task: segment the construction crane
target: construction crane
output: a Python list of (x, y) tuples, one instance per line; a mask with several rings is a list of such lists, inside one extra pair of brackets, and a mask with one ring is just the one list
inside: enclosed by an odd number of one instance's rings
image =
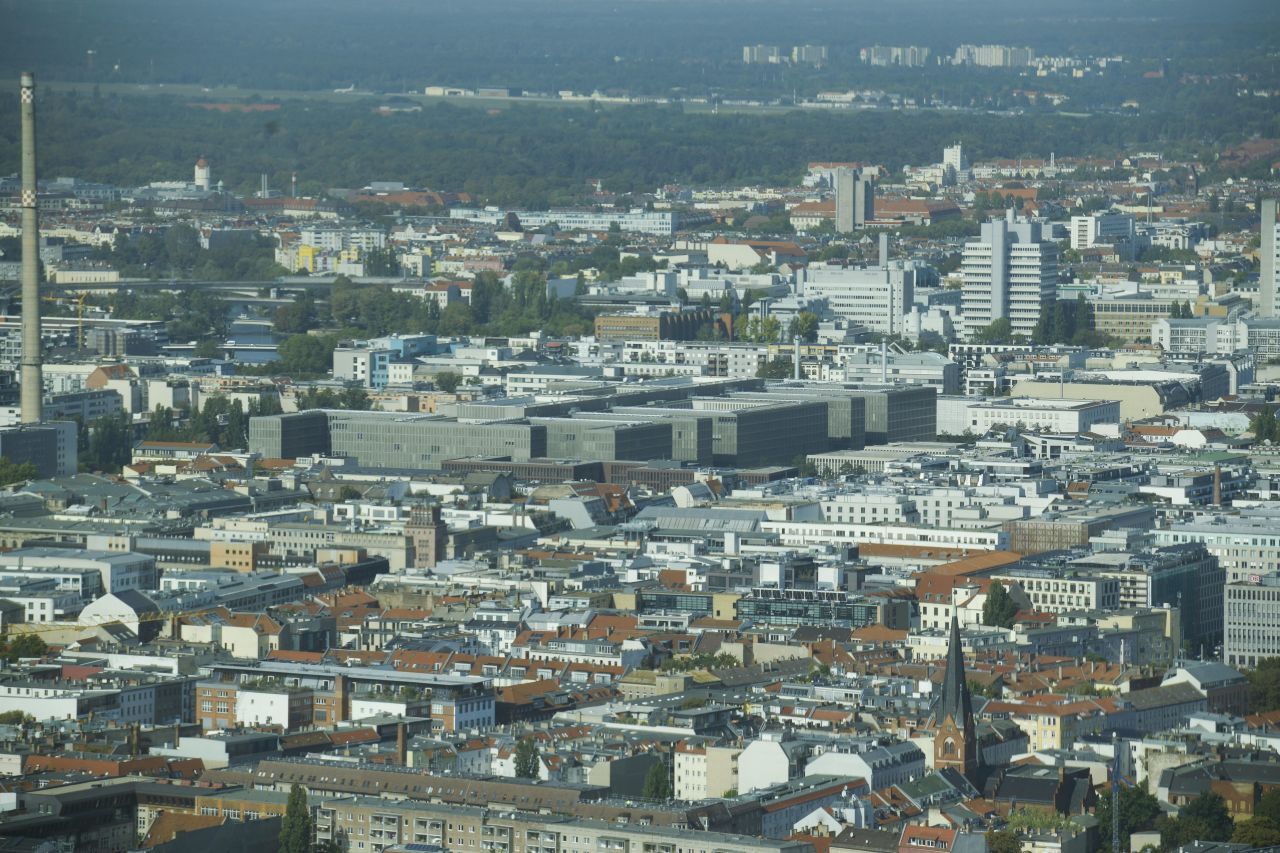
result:
[(44, 296), (43, 299), (62, 305), (72, 303), (76, 304), (77, 330), (77, 349), (82, 351), (85, 347), (84, 322), (85, 301), (89, 293), (85, 291), (75, 295)]

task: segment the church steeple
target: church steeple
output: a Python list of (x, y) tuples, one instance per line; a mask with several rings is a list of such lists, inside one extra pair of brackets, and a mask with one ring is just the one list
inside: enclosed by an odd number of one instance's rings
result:
[(931, 715), (935, 729), (934, 748), (934, 765), (936, 770), (955, 769), (972, 782), (976, 782), (979, 761), (971, 699), (966, 677), (958, 622), (953, 614), (943, 683)]

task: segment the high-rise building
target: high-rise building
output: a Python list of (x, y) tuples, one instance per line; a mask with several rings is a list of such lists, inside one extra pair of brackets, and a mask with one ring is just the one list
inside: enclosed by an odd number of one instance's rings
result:
[(1261, 212), (1261, 238), (1260, 251), (1261, 257), (1259, 286), (1260, 294), (1260, 315), (1269, 318), (1277, 317), (1277, 304), (1280, 300), (1276, 293), (1280, 290), (1280, 229), (1277, 224), (1277, 199), (1262, 199)]
[(791, 60), (793, 64), (825, 65), (828, 58), (828, 48), (823, 45), (795, 45), (791, 52)]
[(962, 294), (963, 328), (966, 339), (973, 340), (976, 333), (999, 318), (1008, 318), (1013, 334), (1030, 336), (1045, 306), (1056, 297), (1058, 270), (1057, 244), (1046, 238), (1041, 223), (1016, 218), (1011, 209), (1005, 218), (982, 224), (980, 238), (966, 242), (962, 261), (963, 289)]
[(201, 157), (196, 163), (194, 169), (194, 184), (199, 189), (207, 191), (211, 189), (211, 170), (209, 164), (205, 158)]
[(850, 233), (874, 218), (875, 185), (870, 172), (865, 169), (857, 170), (842, 166), (835, 171), (836, 230), (841, 233)]

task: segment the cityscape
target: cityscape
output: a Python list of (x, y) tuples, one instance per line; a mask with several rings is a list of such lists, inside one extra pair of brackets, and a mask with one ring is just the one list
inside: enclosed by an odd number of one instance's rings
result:
[(1081, 0), (1071, 8), (998, 1), (744, 0), (479, 0), (475, 5), (228, 0), (216, 9), (162, 0), (0, 0), (0, 843), (3, 853), (262, 851), (297, 853), (1271, 853), (1280, 849), (1280, 10), (1264, 0)]

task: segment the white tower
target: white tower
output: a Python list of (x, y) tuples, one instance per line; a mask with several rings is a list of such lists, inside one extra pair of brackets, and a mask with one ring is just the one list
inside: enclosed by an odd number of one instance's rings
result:
[(210, 167), (206, 159), (202, 157), (196, 162), (194, 169), (194, 183), (196, 187), (202, 190), (207, 191), (211, 189), (211, 172)]

